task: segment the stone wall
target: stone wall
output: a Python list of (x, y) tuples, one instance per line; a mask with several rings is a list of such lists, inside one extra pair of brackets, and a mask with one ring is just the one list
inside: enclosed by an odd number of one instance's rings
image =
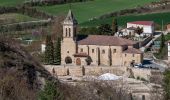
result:
[(132, 72), (133, 72), (135, 78), (140, 77), (138, 78), (143, 78), (147, 80), (149, 80), (151, 75), (151, 70), (147, 69), (136, 68), (132, 68)]
[[(81, 77), (85, 75), (86, 76), (99, 76), (106, 73), (111, 73), (116, 75), (121, 76), (129, 77), (130, 75), (128, 74), (127, 67), (123, 67), (119, 66), (115, 67), (111, 66), (113, 67), (107, 66), (84, 66), (86, 67), (78, 66), (62, 66), (48, 65), (44, 65), (44, 66), (48, 71), (54, 75), (61, 76), (66, 76)], [(151, 77), (155, 76), (154, 75), (153, 73), (159, 73), (159, 70), (150, 69), (136, 68), (130, 68), (134, 77), (134, 78), (138, 79), (136, 78), (144, 79), (149, 81)]]
[(101, 75), (105, 73), (112, 73), (118, 75), (123, 75), (126, 71), (126, 67), (113, 67), (107, 66), (109, 67), (95, 66), (87, 66), (83, 67), (79, 66), (65, 66), (67, 67), (62, 66), (48, 65), (44, 65), (45, 68), (51, 73), (55, 75), (62, 76), (73, 76), (80, 77), (85, 75), (89, 76), (93, 75), (92, 76), (94, 75), (95, 76)]

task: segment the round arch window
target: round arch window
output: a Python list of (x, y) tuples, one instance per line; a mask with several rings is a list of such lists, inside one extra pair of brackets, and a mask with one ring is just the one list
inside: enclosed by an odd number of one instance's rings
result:
[(72, 62), (72, 61), (71, 57), (66, 57), (65, 60), (66, 65), (67, 64), (71, 64)]

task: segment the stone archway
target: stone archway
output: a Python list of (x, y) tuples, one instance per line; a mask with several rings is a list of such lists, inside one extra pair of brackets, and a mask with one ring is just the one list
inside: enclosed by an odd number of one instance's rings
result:
[(80, 66), (81, 64), (81, 60), (82, 59), (78, 58), (76, 60), (76, 65)]
[(69, 56), (65, 58), (65, 63), (67, 64), (71, 64), (72, 62), (71, 56), (70, 58)]

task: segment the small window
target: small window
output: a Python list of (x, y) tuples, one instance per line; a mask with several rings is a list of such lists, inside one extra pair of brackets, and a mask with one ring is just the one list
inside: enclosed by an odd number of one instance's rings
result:
[(69, 53), (69, 51), (66, 52)]
[(94, 49), (92, 49), (92, 53), (94, 53)]
[(81, 52), (83, 52), (83, 49), (81, 47)]
[(125, 61), (124, 64), (125, 65), (128, 63)]
[(125, 58), (127, 55), (128, 54), (125, 54)]
[(135, 54), (131, 55), (134, 57), (135, 57)]
[(65, 33), (66, 36), (64, 37), (67, 37), (67, 27), (66, 30), (66, 35)]
[(116, 49), (115, 50), (114, 48), (113, 53), (116, 53)]
[(145, 100), (145, 95), (142, 95), (142, 100)]
[(105, 54), (105, 50), (102, 50), (102, 53)]
[(71, 34), (71, 28), (69, 28), (69, 34)]

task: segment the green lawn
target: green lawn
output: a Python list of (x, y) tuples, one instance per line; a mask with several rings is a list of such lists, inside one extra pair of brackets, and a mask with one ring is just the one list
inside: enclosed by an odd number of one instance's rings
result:
[[(162, 24), (162, 20), (163, 20), (163, 24), (165, 25), (169, 23), (170, 23), (170, 12), (166, 12), (162, 13), (157, 13), (149, 14), (139, 15), (135, 15), (123, 16), (117, 17), (118, 25), (121, 26), (126, 26), (127, 22), (140, 20), (144, 20), (153, 21), (158, 24), (160, 25)], [(85, 27), (86, 26), (98, 26), (98, 25), (106, 23), (107, 24), (111, 24), (113, 19), (113, 17), (109, 17), (111, 18), (107, 18), (102, 20), (97, 19), (99, 20), (88, 21), (80, 24), (80, 25)]]
[(0, 6), (14, 6), (22, 4), (25, 0), (0, 0)]
[[(141, 5), (141, 6), (154, 1), (160, 1), (158, 0), (93, 0), (95, 1), (91, 1), (80, 3), (72, 3), (72, 7), (71, 8), (73, 11), (75, 15), (79, 22), (80, 23), (90, 20), (92, 18), (97, 17), (104, 14), (111, 12), (118, 11), (124, 9), (137, 7), (137, 6)], [(69, 4), (62, 4), (64, 5), (47, 6), (37, 7), (38, 9), (46, 12), (50, 14), (56, 15), (61, 14), (65, 14), (67, 13), (69, 8)]]
[(30, 17), (25, 15), (14, 13), (9, 13), (7, 14), (1, 14), (0, 17), (0, 25), (5, 24), (15, 23), (22, 22), (31, 21), (38, 20), (38, 19)]

